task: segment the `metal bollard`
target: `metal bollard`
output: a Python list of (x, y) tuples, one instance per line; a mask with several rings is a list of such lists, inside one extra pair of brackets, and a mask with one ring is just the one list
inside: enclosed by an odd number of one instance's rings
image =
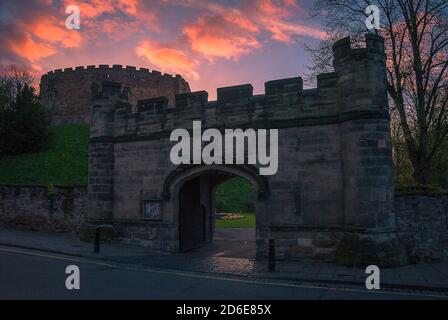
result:
[(275, 240), (274, 238), (270, 238), (269, 241), (269, 246), (268, 265), (268, 272), (272, 272), (275, 271)]
[(98, 254), (99, 252), (100, 254), (100, 236), (101, 236), (100, 232), (100, 228), (101, 227), (97, 226), (95, 232), (94, 249), (94, 253)]

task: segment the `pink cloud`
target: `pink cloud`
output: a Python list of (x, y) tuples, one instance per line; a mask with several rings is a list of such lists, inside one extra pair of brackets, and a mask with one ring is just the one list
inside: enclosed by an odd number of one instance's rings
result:
[(190, 41), (193, 50), (202, 54), (210, 61), (216, 58), (237, 59), (241, 56), (248, 53), (255, 48), (259, 48), (260, 44), (254, 34), (258, 33), (258, 27), (248, 20), (237, 14), (231, 13), (225, 16), (217, 14), (211, 15), (206, 15), (201, 17), (194, 23), (186, 26), (183, 31)]
[(120, 11), (129, 15), (133, 16), (137, 16), (138, 11), (137, 9), (139, 5), (139, 0), (80, 0), (76, 1), (68, 0), (64, 0), (63, 5), (64, 8), (70, 5), (76, 5), (79, 7), (81, 15), (84, 19), (91, 19), (96, 18), (104, 14), (110, 13), (114, 13)]
[[(42, 69), (42, 66), (50, 67), (56, 62), (59, 66), (70, 57), (87, 57), (92, 59), (92, 63), (101, 63), (99, 56), (103, 60), (111, 56), (115, 60), (125, 59), (130, 56), (139, 57), (163, 71), (182, 74), (193, 79), (198, 79), (201, 62), (208, 65), (219, 60), (237, 60), (264, 46), (268, 46), (270, 41), (292, 44), (297, 37), (323, 38), (324, 34), (321, 30), (303, 22), (304, 11), (295, 0), (242, 0), (231, 5), (226, 2), (219, 2), (204, 0), (66, 0), (59, 1), (44, 0), (28, 0), (26, 6), (19, 1), (6, 2), (7, 12), (14, 12), (10, 19), (0, 21), (0, 35), (4, 43), (0, 50), (0, 63), (11, 62), (26, 64), (35, 69)], [(66, 30), (65, 25), (65, 6), (74, 4), (80, 6), (81, 20), (81, 30)], [(125, 61), (116, 61), (121, 64), (132, 63)], [(185, 16), (180, 15), (182, 9), (186, 11)], [(129, 50), (126, 54), (119, 50)], [(109, 49), (115, 53), (109, 55)]]
[(190, 41), (192, 50), (201, 54), (211, 62), (216, 58), (237, 59), (262, 46), (262, 31), (268, 32), (273, 40), (289, 44), (293, 43), (294, 37), (302, 36), (320, 39), (324, 38), (325, 32), (317, 28), (300, 23), (299, 15), (306, 13), (295, 0), (247, 0), (234, 7), (227, 6), (200, 0), (189, 0), (178, 4), (193, 7), (204, 12), (194, 22), (184, 26), (183, 32)]
[(66, 48), (73, 48), (80, 47), (83, 40), (82, 33), (76, 31), (68, 30), (65, 25), (65, 21), (61, 21), (61, 19), (57, 19), (53, 16), (44, 16), (26, 26), (26, 30), (33, 35), (42, 41), (50, 44), (56, 46), (62, 46)]
[(80, 0), (76, 1), (68, 0), (64, 0), (63, 8), (69, 5), (76, 5), (80, 8), (81, 24), (89, 28), (101, 26), (104, 21), (120, 18), (123, 24), (125, 24), (132, 20), (139, 25), (140, 29), (144, 29), (159, 30), (159, 25), (156, 5), (151, 6), (151, 8), (147, 7), (144, 0)]
[[(22, 39), (7, 40), (6, 45), (10, 50), (18, 56), (23, 58), (30, 62), (34, 63), (39, 60), (46, 57), (53, 55), (56, 51), (51, 47), (47, 45), (34, 41), (30, 35), (26, 34)], [(37, 63), (36, 66), (40, 66)]]
[[(0, 35), (3, 41), (1, 52), (0, 63), (16, 63), (28, 66), (35, 69), (42, 69), (42, 60), (57, 55), (63, 55), (70, 50), (88, 48), (93, 51), (96, 46), (102, 46), (107, 43), (120, 41), (134, 34), (147, 30), (158, 31), (158, 18), (154, 7), (148, 8), (146, 2), (142, 0), (64, 0), (60, 3), (50, 0), (31, 0), (24, 3), (11, 1), (6, 3), (4, 9), (7, 15), (5, 20), (0, 21)], [(80, 7), (81, 23), (81, 30), (68, 30), (65, 25), (66, 16), (65, 9), (69, 5), (76, 5)]]
[(282, 42), (290, 44), (294, 42), (293, 39), (294, 36), (305, 36), (313, 38), (322, 39), (325, 37), (325, 32), (315, 28), (302, 25), (300, 25), (284, 22), (280, 20), (264, 18), (265, 23), (265, 27), (268, 31), (272, 33), (272, 39)]
[(136, 54), (140, 57), (145, 58), (149, 63), (162, 70), (174, 73), (180, 73), (195, 80), (199, 80), (199, 75), (196, 70), (197, 62), (181, 50), (174, 48), (162, 43), (149, 40), (145, 40), (139, 44), (139, 45), (136, 49)]
[[(64, 20), (57, 17), (58, 11), (47, 1), (41, 1), (37, 0), (28, 2), (33, 15), (25, 12), (23, 18), (19, 15), (12, 15), (0, 23), (0, 35), (3, 41), (0, 53), (4, 56), (7, 63), (17, 63), (23, 65), (27, 65), (32, 69), (39, 70), (43, 67), (39, 64), (41, 60), (52, 56), (58, 52), (62, 48), (76, 48), (81, 46), (83, 42), (83, 38), (81, 34), (76, 32), (72, 32), (66, 29)], [(20, 8), (20, 3), (8, 3), (12, 13)]]
[(323, 39), (325, 36), (325, 31), (318, 28), (307, 25), (301, 21), (307, 13), (303, 10), (295, 0), (250, 0), (250, 5), (245, 5), (245, 12), (253, 17), (254, 20), (267, 31), (271, 33), (271, 38), (274, 40), (290, 44), (294, 42), (292, 37), (307, 37), (319, 39)]

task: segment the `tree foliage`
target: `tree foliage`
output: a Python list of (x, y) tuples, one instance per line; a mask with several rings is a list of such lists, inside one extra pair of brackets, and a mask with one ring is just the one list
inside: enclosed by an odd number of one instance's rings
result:
[[(308, 48), (315, 63), (311, 68), (312, 73), (328, 72), (331, 67), (325, 57), (328, 56), (330, 40), (344, 36), (351, 36), (355, 45), (360, 45), (360, 41), (367, 30), (365, 24), (366, 15), (364, 10), (370, 5), (376, 5), (380, 10), (381, 29), (377, 32), (385, 38), (387, 61), (388, 89), (391, 115), (395, 162), (396, 166), (410, 164), (412, 169), (412, 179), (418, 184), (424, 185), (429, 183), (431, 178), (431, 165), (441, 151), (448, 134), (448, 2), (444, 0), (376, 0), (372, 1), (344, 0), (317, 0), (313, 10), (314, 17), (323, 17), (328, 31), (328, 38), (315, 48)], [(398, 167), (397, 169), (403, 176), (405, 167)]]
[(47, 146), (49, 135), (48, 125), (49, 123), (47, 113), (44, 107), (40, 104), (34, 88), (32, 87), (33, 79), (25, 70), (12, 66), (0, 70), (0, 156), (14, 155), (24, 153), (31, 153), (39, 151)]

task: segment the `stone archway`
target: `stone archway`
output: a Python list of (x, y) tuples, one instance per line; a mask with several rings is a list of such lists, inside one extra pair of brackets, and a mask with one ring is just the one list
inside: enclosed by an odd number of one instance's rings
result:
[[(131, 106), (127, 89), (121, 83), (106, 81), (92, 87), (93, 91), (89, 155), (88, 220), (97, 223), (111, 222), (116, 226), (121, 237), (142, 240), (151, 248), (167, 252), (176, 252), (179, 246), (179, 210), (178, 192), (183, 183), (195, 177), (216, 171), (222, 174), (229, 173), (247, 178), (258, 194), (256, 227), (257, 259), (266, 259), (269, 246), (269, 238), (275, 239), (276, 259), (294, 260), (311, 259), (340, 260), (340, 248), (350, 248), (341, 256), (350, 263), (356, 263), (364, 254), (355, 240), (367, 238), (372, 245), (372, 256), (383, 256), (395, 265), (398, 259), (389, 258), (405, 254), (397, 239), (397, 223), (394, 213), (394, 193), (387, 93), (387, 84), (384, 80), (385, 68), (384, 39), (369, 33), (366, 37), (366, 46), (362, 50), (351, 48), (349, 38), (342, 39), (333, 45), (335, 72), (319, 75), (316, 89), (304, 91), (302, 78), (298, 77), (265, 82), (265, 93), (254, 96), (251, 84), (219, 88), (217, 100), (209, 103), (207, 92), (202, 91), (178, 95), (174, 108), (168, 108), (167, 98), (156, 98), (139, 101), (136, 109)], [(174, 144), (168, 138), (173, 129), (192, 129), (192, 121), (199, 121), (204, 124), (200, 128), (218, 130), (248, 128), (259, 130), (278, 129), (278, 155), (279, 165), (275, 174), (261, 177), (253, 167), (240, 165), (188, 166), (176, 167), (167, 160)], [(398, 254), (391, 255), (385, 252), (386, 244)]]
[(179, 251), (184, 252), (200, 247), (205, 244), (212, 241), (215, 228), (215, 219), (214, 210), (215, 206), (214, 191), (219, 184), (227, 180), (238, 176), (243, 178), (251, 184), (253, 190), (257, 196), (257, 200), (255, 212), (257, 213), (257, 207), (269, 196), (269, 185), (265, 178), (258, 175), (258, 171), (249, 166), (235, 165), (191, 165), (181, 167), (172, 172), (166, 180), (164, 187), (164, 194), (165, 200), (169, 200), (173, 206), (174, 218), (178, 231)]

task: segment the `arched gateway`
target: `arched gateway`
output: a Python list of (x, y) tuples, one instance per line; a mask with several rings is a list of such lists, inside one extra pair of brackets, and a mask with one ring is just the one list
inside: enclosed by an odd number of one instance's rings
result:
[(251, 185), (257, 196), (255, 207), (257, 218), (262, 220), (262, 212), (258, 208), (263, 205), (263, 201), (268, 201), (269, 189), (269, 183), (265, 177), (258, 175), (258, 170), (254, 167), (247, 165), (185, 165), (178, 168), (171, 173), (165, 181), (163, 196), (164, 201), (170, 203), (173, 214), (173, 221), (178, 223), (179, 236), (179, 251), (187, 251), (196, 248), (212, 240), (215, 226), (215, 218), (214, 213), (215, 206), (214, 191), (219, 184), (234, 177), (241, 177), (247, 180)]
[[(171, 252), (191, 249), (208, 241), (213, 233), (213, 188), (222, 181), (234, 176), (241, 176), (250, 182), (258, 195), (256, 206), (256, 234), (257, 258), (262, 259), (267, 257), (269, 237), (276, 238), (276, 259), (317, 259), (347, 263), (356, 262), (391, 265), (400, 263), (403, 252), (397, 240), (393, 203), (392, 161), (386, 86), (384, 43), (380, 36), (366, 35), (366, 48), (352, 49), (348, 38), (340, 40), (333, 46), (335, 72), (318, 75), (317, 88), (304, 90), (301, 77), (270, 81), (265, 84), (265, 94), (254, 96), (251, 84), (218, 89), (217, 101), (208, 102), (208, 92), (202, 91), (176, 95), (175, 106), (168, 105), (168, 99), (163, 97), (139, 101), (135, 107), (129, 103), (129, 90), (117, 82), (106, 82), (92, 86), (93, 98), (89, 166), (89, 207), (88, 218), (91, 223), (112, 223), (121, 237), (142, 241), (152, 249)], [(170, 160), (170, 151), (175, 143), (170, 141), (170, 133), (177, 128), (192, 129), (192, 121), (201, 121), (203, 130), (213, 127), (221, 131), (230, 128), (278, 129), (278, 172), (273, 175), (260, 176), (257, 165), (207, 165), (203, 164), (176, 166)]]

